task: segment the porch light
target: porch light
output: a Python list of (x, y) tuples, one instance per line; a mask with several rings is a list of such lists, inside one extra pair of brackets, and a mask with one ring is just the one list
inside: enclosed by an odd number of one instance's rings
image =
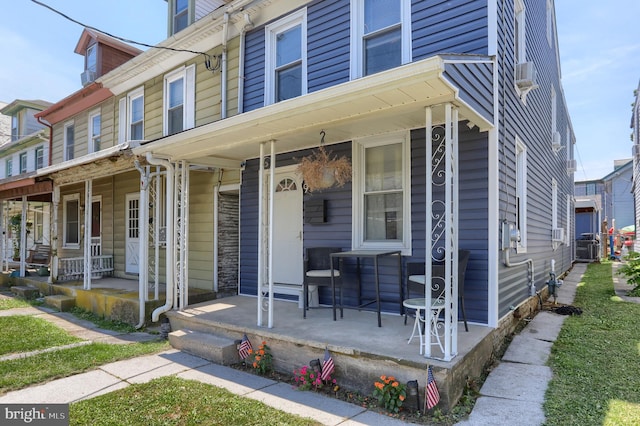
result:
[(406, 399), (408, 408), (412, 408), (416, 411), (419, 411), (419, 389), (417, 380), (412, 380), (407, 382), (406, 389), (407, 387), (407, 397)]

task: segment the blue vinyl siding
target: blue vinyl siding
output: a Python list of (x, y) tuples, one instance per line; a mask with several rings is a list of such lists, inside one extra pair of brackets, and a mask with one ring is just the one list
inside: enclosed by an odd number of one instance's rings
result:
[(445, 77), (459, 88), (459, 94), (460, 98), (489, 121), (493, 122), (494, 115), (493, 84), (493, 63), (457, 63), (445, 63)]
[(488, 54), (487, 0), (421, 1), (414, 0), (412, 4), (412, 51), (413, 61), (427, 58), (442, 53)]
[(245, 79), (244, 94), (244, 111), (250, 111), (264, 106), (265, 74), (265, 70), (264, 66), (265, 60), (265, 31), (264, 26), (246, 33), (245, 44), (245, 62), (244, 75)]
[(350, 73), (350, 0), (333, 0), (331, 1), (318, 1), (308, 6), (308, 89), (309, 93), (349, 81)]
[[(556, 260), (556, 272), (559, 276), (570, 268), (573, 256), (573, 246), (562, 245), (553, 252), (551, 242), (552, 211), (551, 188), (552, 177), (558, 182), (558, 226), (573, 231), (573, 223), (566, 224), (566, 195), (573, 195), (573, 178), (566, 171), (567, 150), (566, 129), (570, 123), (560, 84), (554, 43), (550, 46), (546, 38), (546, 2), (525, 0), (526, 14), (526, 60), (534, 62), (537, 69), (537, 82), (539, 86), (528, 94), (525, 105), (518, 97), (514, 85), (513, 16), (513, 2), (506, 2), (504, 22), (507, 28), (502, 28), (503, 20), (498, 9), (498, 23), (499, 29), (498, 46), (499, 52), (505, 51), (504, 55), (498, 55), (500, 96), (505, 96), (500, 109), (499, 186), (500, 206), (499, 219), (515, 223), (515, 137), (519, 137), (527, 147), (527, 253), (517, 254), (511, 249), (511, 261), (515, 263), (527, 259), (533, 259), (535, 272), (534, 282), (537, 290), (542, 288), (549, 277), (551, 257)], [(499, 317), (506, 315), (512, 306), (517, 306), (529, 296), (526, 266), (507, 268), (502, 264), (504, 253), (499, 253)], [(557, 98), (557, 128), (565, 148), (555, 155), (551, 149), (551, 89), (553, 85)]]

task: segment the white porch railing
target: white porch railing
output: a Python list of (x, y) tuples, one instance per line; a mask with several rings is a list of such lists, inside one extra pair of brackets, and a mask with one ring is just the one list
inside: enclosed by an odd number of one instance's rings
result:
[[(76, 279), (81, 279), (84, 275), (84, 257), (78, 257), (74, 258), (59, 258), (58, 280), (60, 281)], [(93, 256), (91, 259), (91, 269), (92, 277), (100, 277), (110, 275), (113, 271), (113, 256), (109, 255), (103, 255), (99, 256)]]

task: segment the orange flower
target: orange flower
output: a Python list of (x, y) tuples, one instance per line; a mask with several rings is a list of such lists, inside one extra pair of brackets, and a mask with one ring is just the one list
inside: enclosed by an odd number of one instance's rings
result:
[(397, 382), (393, 382), (392, 385), (394, 387), (398, 387), (399, 383), (396, 381)]
[(264, 346), (266, 346), (266, 341), (263, 341), (262, 344)]
[(253, 349), (249, 349), (248, 352), (250, 354), (254, 353), (253, 352)]
[(380, 376), (380, 377), (384, 382), (386, 380), (386, 376), (384, 375)]
[(405, 400), (405, 396), (401, 395), (399, 395), (399, 399), (400, 401), (404, 401)]
[(382, 390), (384, 386), (383, 385), (383, 384), (379, 382), (375, 382), (374, 384), (376, 388), (380, 389)]
[(259, 352), (260, 355), (264, 355), (265, 353), (265, 352), (262, 348)]
[(254, 362), (253, 365), (254, 368), (257, 368), (258, 365), (257, 362)]
[(261, 357), (260, 356), (256, 356), (255, 359), (255, 361), (260, 361), (261, 359)]

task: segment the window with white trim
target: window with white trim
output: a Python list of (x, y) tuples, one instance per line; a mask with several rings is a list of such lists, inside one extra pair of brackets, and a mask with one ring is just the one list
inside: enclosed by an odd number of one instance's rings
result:
[(19, 127), (19, 120), (20, 122), (18, 115), (12, 115), (11, 118), (11, 141), (15, 141), (21, 138)]
[(551, 223), (552, 230), (558, 228), (558, 185), (556, 179), (552, 179), (551, 189), (552, 205), (551, 213), (552, 217), (552, 225)]
[(516, 137), (516, 226), (520, 236), (520, 240), (517, 244), (516, 252), (521, 253), (526, 252), (527, 246), (527, 150), (525, 145), (520, 139)]
[(8, 177), (12, 176), (12, 159), (7, 159), (5, 162), (5, 176)]
[(127, 96), (120, 99), (119, 104), (119, 139), (120, 143), (127, 141), (144, 139), (144, 87), (140, 87), (127, 94)]
[(410, 177), (410, 136), (408, 131), (355, 141), (353, 145), (353, 154), (354, 174), (352, 195), (353, 199), (353, 249), (398, 249), (409, 256), (411, 248), (410, 227), (411, 222)]
[(265, 105), (271, 104), (303, 95), (307, 93), (307, 48), (306, 7), (272, 24), (266, 26), (265, 67)]
[(555, 89), (552, 85), (551, 87), (551, 128), (552, 134), (556, 132), (557, 132), (558, 128), (557, 127), (557, 97)]
[(40, 169), (40, 168), (44, 167), (44, 147), (41, 146), (35, 149), (35, 166), (36, 170)]
[(98, 45), (99, 44), (95, 43), (87, 47), (85, 57), (85, 70), (95, 72), (97, 71), (97, 53)]
[(175, 34), (185, 28), (189, 25), (189, 0), (170, 0), (171, 20), (171, 34)]
[(63, 195), (63, 245), (67, 248), (79, 248), (80, 238), (80, 203), (79, 194)]
[(25, 152), (19, 154), (19, 172), (20, 174), (28, 172), (27, 171), (27, 153)]
[(74, 121), (70, 121), (72, 122), (67, 122), (64, 126), (64, 161), (72, 160), (74, 157), (75, 133)]
[(566, 229), (565, 236), (565, 243), (568, 247), (570, 243), (570, 230), (572, 229), (571, 224), (571, 212), (573, 211), (571, 202), (572, 198), (571, 195), (567, 194), (566, 197), (566, 220), (565, 231)]
[(514, 35), (515, 39), (514, 41), (515, 63), (518, 64), (526, 62), (526, 30), (525, 7), (523, 0), (514, 0), (514, 11), (515, 15), (514, 20)]
[(407, 0), (353, 0), (352, 4), (351, 25), (352, 31), (351, 35), (352, 67), (351, 71), (352, 79), (372, 74), (392, 68), (411, 61), (411, 2)]
[(88, 140), (88, 153), (98, 152), (101, 148), (101, 113), (99, 109), (94, 111), (89, 114), (88, 127), (89, 131), (88, 132), (89, 137)]
[(163, 131), (165, 136), (177, 133), (186, 129), (193, 128), (195, 124), (195, 64), (187, 67), (183, 67), (165, 76), (164, 81), (164, 86)]

